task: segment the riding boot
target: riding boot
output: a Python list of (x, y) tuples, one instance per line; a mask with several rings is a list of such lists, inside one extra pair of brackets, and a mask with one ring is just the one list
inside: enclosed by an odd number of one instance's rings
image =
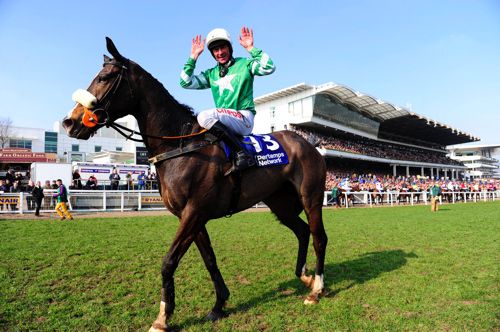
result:
[(234, 151), (236, 157), (233, 166), (226, 174), (227, 175), (232, 172), (239, 172), (256, 164), (254, 158), (245, 151), (240, 144), (240, 139), (223, 124), (218, 120), (212, 127), (209, 131), (217, 137), (222, 139), (228, 144), (232, 151)]

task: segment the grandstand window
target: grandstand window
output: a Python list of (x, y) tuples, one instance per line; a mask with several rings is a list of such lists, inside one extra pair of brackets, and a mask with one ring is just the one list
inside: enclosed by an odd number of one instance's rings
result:
[(289, 103), (288, 106), (288, 108), (289, 114), (293, 115), (294, 113), (294, 105), (293, 103)]
[(102, 148), (102, 146), (99, 146), (97, 144), (94, 148), (94, 152), (101, 152)]
[(351, 128), (359, 130), (376, 135), (378, 134), (380, 124), (378, 122), (368, 118), (357, 112), (349, 109), (349, 108), (342, 104), (329, 94), (319, 94), (315, 96), (313, 111), (314, 115), (336, 123), (338, 123)]
[(48, 153), (57, 153), (57, 147), (58, 137), (58, 133), (56, 132), (45, 132), (45, 152)]
[(289, 103), (289, 109), (290, 113), (294, 116), (298, 116), (302, 115), (302, 100), (299, 100)]
[(123, 149), (122, 147), (116, 147), (116, 151), (120, 152), (124, 150)]
[(75, 152), (79, 152), (79, 145), (77, 144), (72, 144), (72, 150), (70, 151)]
[(270, 115), (271, 119), (274, 119), (276, 114), (275, 107), (271, 107), (270, 110)]
[(32, 147), (32, 142), (31, 140), (21, 139), (12, 139), (12, 137), (9, 141), (9, 147), (14, 148), (22, 148), (31, 149)]
[(302, 115), (305, 116), (312, 116), (313, 114), (313, 108), (314, 98), (310, 97), (306, 98), (305, 97), (302, 101)]

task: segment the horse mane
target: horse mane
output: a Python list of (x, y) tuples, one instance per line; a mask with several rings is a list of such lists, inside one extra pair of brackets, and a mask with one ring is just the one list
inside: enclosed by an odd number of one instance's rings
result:
[(186, 104), (180, 102), (173, 97), (160, 81), (147, 71), (137, 64), (144, 72), (148, 78), (157, 84), (166, 95), (170, 102), (176, 105), (180, 108), (189, 113), (193, 116), (195, 116), (192, 107)]
[[(169, 105), (169, 109), (173, 107), (179, 110), (184, 114), (188, 116), (190, 119), (196, 123), (196, 116), (193, 110), (193, 108), (188, 105), (181, 103), (174, 98), (165, 87), (162, 83), (146, 70), (141, 66), (135, 62), (131, 61), (135, 66), (141, 70), (142, 74), (140, 79), (149, 81), (149, 83), (153, 85), (157, 89), (159, 94), (156, 96), (159, 98), (165, 98), (165, 105)], [(158, 121), (162, 122), (168, 118), (169, 112), (159, 112), (155, 115), (158, 117)]]

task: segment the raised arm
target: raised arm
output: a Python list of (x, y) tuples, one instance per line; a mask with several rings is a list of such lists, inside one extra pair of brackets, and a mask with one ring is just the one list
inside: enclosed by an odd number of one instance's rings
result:
[(204, 38), (203, 40), (201, 35), (197, 35), (196, 37), (192, 39), (191, 54), (191, 58), (192, 58), (196, 61), (201, 54), (204, 50), (205, 44), (205, 40)]
[(200, 36), (202, 35), (198, 35), (192, 39), (191, 53), (189, 58), (183, 68), (180, 74), (180, 83), (181, 87), (188, 89), (206, 89), (210, 87), (207, 77), (202, 73), (198, 75), (194, 75), (194, 71), (196, 64), (197, 59), (203, 51), (205, 46), (205, 40)]
[(254, 47), (254, 42), (253, 29), (246, 27), (242, 27), (241, 32), (239, 39), (240, 44), (252, 55), (251, 67), (250, 69), (253, 75), (262, 76), (272, 74), (276, 69), (272, 60), (268, 55), (258, 48)]

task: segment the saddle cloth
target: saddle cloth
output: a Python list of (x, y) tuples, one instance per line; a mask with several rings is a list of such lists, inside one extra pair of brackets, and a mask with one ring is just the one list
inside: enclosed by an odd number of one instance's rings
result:
[[(269, 134), (265, 135), (251, 134), (247, 136), (242, 136), (241, 146), (251, 155), (254, 156), (256, 162), (256, 166), (261, 167), (266, 167), (280, 165), (284, 165), (289, 163), (288, 157), (282, 146), (274, 137), (275, 136)], [(227, 144), (224, 143), (224, 148), (227, 158), (230, 159), (231, 151)]]

